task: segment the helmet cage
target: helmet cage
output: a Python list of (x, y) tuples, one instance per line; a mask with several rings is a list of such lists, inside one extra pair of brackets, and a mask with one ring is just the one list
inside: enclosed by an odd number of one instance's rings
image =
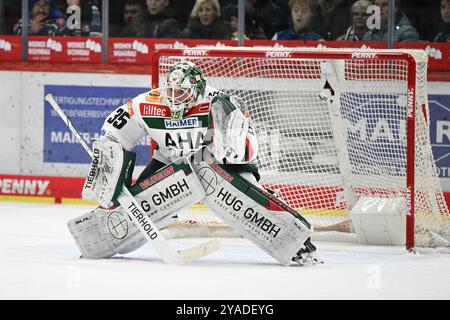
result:
[(177, 120), (181, 119), (186, 111), (191, 108), (204, 93), (205, 91), (205, 84), (206, 82), (203, 77), (200, 69), (190, 62), (179, 62), (169, 71), (163, 90), (171, 111), (171, 116), (173, 120)]

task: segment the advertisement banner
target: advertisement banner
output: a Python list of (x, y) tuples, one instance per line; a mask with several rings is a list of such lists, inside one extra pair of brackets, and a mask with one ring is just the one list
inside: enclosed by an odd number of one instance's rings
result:
[[(102, 63), (102, 39), (97, 37), (29, 36), (28, 45), (28, 61), (67, 62)], [(108, 38), (108, 62), (115, 64), (150, 65), (150, 56), (156, 50), (168, 48), (213, 47), (237, 46), (238, 42), (233, 40), (187, 39), (159, 39), (137, 38)], [(362, 48), (387, 49), (386, 43), (380, 42), (363, 42), (327, 41), (267, 40), (245, 40), (245, 47), (272, 47), (276, 48), (287, 47), (350, 48)], [(414, 49), (421, 49), (428, 53), (429, 60), (429, 70), (436, 71), (450, 70), (450, 46), (446, 43), (434, 43), (418, 42), (416, 43), (395, 43), (395, 48)], [(22, 48), (20, 36), (0, 35), (0, 61), (20, 61)]]
[(80, 198), (81, 193), (84, 182), (84, 178), (55, 177), (43, 176), (11, 175), (0, 174), (0, 196), (48, 197), (61, 198)]
[(421, 49), (425, 51), (428, 55), (428, 70), (443, 71), (450, 70), (450, 45), (447, 43), (433, 43), (421, 42), (419, 43), (395, 43), (394, 47), (397, 49)]
[(217, 47), (232, 46), (237, 46), (237, 41), (227, 40), (192, 39), (156, 39), (134, 38), (110, 38), (108, 41), (108, 63), (121, 64), (150, 65), (151, 63), (150, 57), (153, 52), (160, 49), (185, 48), (203, 46)]
[[(270, 40), (245, 40), (245, 46), (252, 47), (267, 47), (267, 46), (276, 48), (291, 47), (305, 47), (328, 48), (351, 48), (374, 49), (387, 49), (387, 44), (382, 42), (360, 42), (338, 41), (296, 41), (278, 40), (274, 41)], [(429, 43), (425, 42), (411, 43), (396, 42), (394, 45), (396, 49), (423, 49), (428, 55), (428, 70), (435, 71), (441, 71), (450, 70), (450, 47), (448, 43)]]
[[(65, 112), (70, 118), (85, 140), (91, 145), (93, 139), (99, 138), (100, 129), (106, 117), (116, 108), (125, 103), (131, 98), (140, 93), (146, 91), (146, 88), (130, 88), (79, 86), (66, 86), (44, 85), (44, 94), (52, 93)], [(44, 117), (44, 163), (87, 164), (91, 161), (73, 135), (47, 102)], [(439, 176), (445, 191), (450, 191), (450, 95), (431, 94), (429, 98), (430, 120), (430, 134), (433, 151)], [(150, 140), (147, 135), (135, 149), (137, 156), (137, 165), (146, 165), (150, 159)], [(366, 121), (370, 133), (375, 130), (384, 134), (387, 126), (395, 132), (404, 132), (405, 123), (383, 123)], [(402, 150), (405, 136), (393, 137), (398, 139), (398, 151)], [(394, 165), (389, 169), (395, 171), (395, 175), (404, 175), (403, 171)], [(360, 121), (352, 124), (354, 130), (359, 127)], [(349, 117), (356, 112), (349, 110)], [(349, 139), (353, 139), (353, 135), (349, 134)], [(377, 138), (376, 141), (385, 141)], [(359, 140), (355, 138), (354, 143)], [(395, 95), (392, 100), (396, 100)]]
[(21, 37), (19, 36), (14, 36), (0, 35), (0, 61), (21, 61), (22, 51)]
[[(44, 85), (44, 96), (49, 93), (52, 93), (55, 99), (89, 146), (91, 146), (94, 139), (99, 139), (102, 125), (109, 114), (118, 107), (126, 103), (132, 98), (139, 94), (148, 90), (145, 88), (115, 87), (85, 86), (61, 85)], [(90, 158), (74, 136), (47, 101), (45, 102), (44, 123), (44, 162), (49, 163), (90, 164)], [(150, 140), (146, 135), (134, 150), (137, 154), (136, 165), (146, 165), (150, 159)]]
[(430, 122), (430, 136), (433, 153), (439, 178), (444, 191), (450, 191), (450, 95), (444, 95), (432, 94), (428, 96), (429, 100)]
[(66, 55), (65, 60), (68, 62), (99, 63), (102, 63), (101, 44), (101, 39), (97, 38), (73, 37), (64, 39)]
[(35, 36), (30, 36), (28, 42), (28, 61), (68, 62), (99, 63), (102, 63), (101, 48), (101, 38), (75, 37), (57, 37)]
[[(401, 105), (404, 100), (400, 94), (364, 94), (350, 92), (352, 93), (343, 93), (341, 97), (341, 111), (346, 123), (346, 129), (345, 133), (347, 152), (353, 173), (367, 177), (381, 177), (385, 176), (406, 178), (407, 141), (406, 136), (406, 125), (407, 113), (405, 105)], [(364, 149), (364, 153), (360, 152)]]

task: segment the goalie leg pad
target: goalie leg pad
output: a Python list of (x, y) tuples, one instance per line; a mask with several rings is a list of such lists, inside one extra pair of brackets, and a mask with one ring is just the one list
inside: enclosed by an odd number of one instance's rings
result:
[(311, 225), (296, 211), (277, 198), (260, 187), (251, 183), (232, 170), (227, 170), (227, 166), (215, 163), (201, 162), (195, 169), (206, 192), (206, 196), (204, 200), (208, 207), (234, 229), (278, 261), (281, 265), (287, 265), (298, 256), (299, 252), (307, 250), (306, 246), (312, 233)]
[[(127, 253), (135, 250), (142, 246), (146, 241), (146, 239), (125, 212), (122, 207), (107, 209), (100, 207), (97, 208), (81, 216), (71, 220), (67, 224), (76, 244), (84, 258), (92, 259), (107, 258), (111, 257), (118, 253)], [(156, 222), (156, 227), (161, 228), (158, 222)]]
[[(130, 188), (130, 191), (140, 205), (143, 212), (149, 216), (160, 230), (172, 221), (172, 217), (180, 210), (203, 199), (205, 195), (204, 190), (193, 170), (190, 162), (183, 158), (175, 162), (167, 165), (155, 173), (147, 177), (143, 177), (140, 182)], [(146, 239), (122, 208), (106, 209), (100, 207), (94, 210), (68, 222), (68, 227), (77, 245), (85, 258), (107, 258), (119, 253), (125, 253), (135, 250), (145, 243)]]

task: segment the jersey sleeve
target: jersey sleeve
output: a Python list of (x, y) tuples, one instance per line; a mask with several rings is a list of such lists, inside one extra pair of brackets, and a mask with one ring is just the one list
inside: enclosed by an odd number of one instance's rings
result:
[(146, 132), (145, 128), (140, 124), (138, 119), (135, 115), (135, 98), (126, 104), (119, 107), (110, 114), (106, 119), (101, 130), (101, 139), (110, 139), (121, 144), (125, 150), (129, 151), (145, 136)]

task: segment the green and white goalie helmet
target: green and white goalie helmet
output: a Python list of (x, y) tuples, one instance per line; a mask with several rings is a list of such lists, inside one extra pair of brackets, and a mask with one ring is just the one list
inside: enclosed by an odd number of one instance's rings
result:
[(180, 120), (184, 115), (205, 93), (206, 81), (203, 77), (202, 70), (192, 62), (187, 61), (183, 61), (175, 64), (170, 70), (167, 75), (166, 81), (163, 90), (171, 111), (171, 118), (174, 120)]

